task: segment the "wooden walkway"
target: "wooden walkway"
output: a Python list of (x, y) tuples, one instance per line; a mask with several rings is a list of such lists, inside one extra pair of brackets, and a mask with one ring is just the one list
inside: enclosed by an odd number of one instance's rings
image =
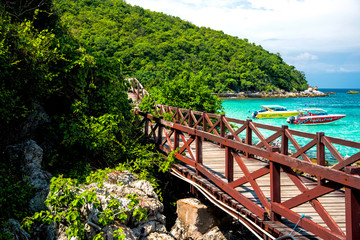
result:
[[(203, 165), (210, 171), (227, 183), (229, 183), (225, 176), (225, 162), (224, 164), (225, 149), (216, 144), (209, 142), (203, 142)], [(334, 218), (334, 219), (344, 232), (346, 232), (345, 217), (345, 197), (343, 191), (336, 191), (317, 199), (324, 207)], [(281, 201), (285, 201), (301, 193), (297, 187), (293, 183), (287, 174), (281, 171)], [(306, 219), (310, 219), (324, 227), (327, 227), (324, 221), (309, 203), (293, 208), (293, 210), (301, 215), (304, 214)], [(263, 207), (260, 201), (250, 183), (247, 183), (236, 188), (235, 189), (256, 204)], [(244, 162), (251, 173), (264, 167), (269, 166), (267, 162), (254, 159), (249, 159), (244, 156)], [(257, 183), (262, 190), (268, 200), (270, 201), (270, 176), (269, 174), (256, 179)], [(321, 239), (308, 231), (301, 229), (301, 233), (296, 234), (296, 239), (304, 238), (301, 234), (306, 235), (310, 239)], [(317, 186), (317, 182), (312, 179), (300, 176), (308, 188), (312, 189)], [(243, 171), (234, 165), (234, 179), (239, 179), (245, 176)], [(286, 219), (281, 219), (287, 224), (289, 228), (293, 228), (294, 224), (286, 221)], [(187, 168), (195, 173), (195, 169), (191, 167), (187, 166)], [(192, 147), (192, 151), (196, 152), (196, 148)], [(181, 141), (179, 146), (183, 146), (183, 141)], [(185, 154), (190, 157), (189, 153)], [(296, 231), (300, 231), (299, 227)]]
[[(208, 197), (215, 199), (219, 207), (226, 205), (230, 215), (235, 216), (255, 231), (259, 238), (272, 239), (290, 234), (296, 239), (347, 239), (355, 240), (360, 238), (360, 168), (355, 165), (360, 159), (360, 151), (346, 159), (337, 152), (337, 145), (360, 149), (360, 143), (326, 136), (322, 133), (312, 134), (289, 129), (287, 126), (278, 127), (255, 123), (250, 120), (240, 120), (218, 115), (161, 105), (156, 105), (156, 115), (169, 114), (173, 117), (171, 122), (136, 109), (139, 124), (143, 126), (144, 134), (153, 140), (159, 148), (166, 153), (176, 152), (175, 157), (180, 161), (172, 166), (174, 174), (190, 183)], [(325, 165), (325, 150), (330, 152), (338, 162), (330, 167)], [(137, 99), (141, 99), (147, 92), (139, 87), (133, 87), (133, 92), (140, 93)], [(307, 150), (317, 148), (315, 162), (308, 156)], [(295, 152), (289, 153), (289, 144), (295, 148)], [(280, 140), (281, 146), (272, 145), (276, 140)], [(298, 141), (299, 137), (307, 140), (305, 144)], [(267, 131), (266, 137), (261, 134), (263, 129)]]

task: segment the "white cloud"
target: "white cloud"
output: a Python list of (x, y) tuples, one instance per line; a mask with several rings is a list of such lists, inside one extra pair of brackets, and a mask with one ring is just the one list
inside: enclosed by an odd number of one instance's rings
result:
[[(275, 52), (297, 49), (296, 50), (340, 51), (354, 47), (360, 48), (360, 5), (360, 1), (356, 0), (305, 0), (301, 1), (293, 0), (248, 0), (157, 0), (127, 0), (128, 3), (138, 5), (151, 10), (163, 12), (189, 21), (199, 26), (204, 26), (223, 31), (228, 34), (249, 39), (250, 42), (268, 47)], [(269, 42), (268, 39), (277, 39), (277, 41)]]
[(300, 54), (293, 58), (293, 60), (298, 61), (316, 60), (318, 59), (318, 56), (311, 54), (307, 52), (303, 52), (305, 53)]
[(126, 0), (131, 4), (140, 6), (155, 11), (177, 16), (198, 26), (204, 26), (217, 30), (221, 30), (230, 35), (248, 39), (249, 41), (262, 46), (268, 51), (281, 54), (285, 61), (302, 71), (325, 72), (330, 71), (339, 72), (360, 71), (360, 58), (355, 59), (356, 63), (341, 62), (335, 57), (330, 60), (318, 57), (320, 53), (335, 54), (351, 54), (355, 52), (360, 52), (360, 0), (233, 0)]
[(340, 66), (340, 68), (335, 72), (347, 73), (349, 73), (358, 72), (360, 69), (359, 63), (358, 65), (350, 64), (348, 65)]

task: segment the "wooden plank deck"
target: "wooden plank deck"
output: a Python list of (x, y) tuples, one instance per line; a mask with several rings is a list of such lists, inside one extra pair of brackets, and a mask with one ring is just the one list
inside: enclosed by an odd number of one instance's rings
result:
[[(207, 141), (202, 141), (202, 157), (203, 161), (202, 165), (210, 172), (211, 172), (219, 178), (225, 183), (229, 183), (225, 177), (225, 150), (218, 145)], [(318, 198), (317, 199), (323, 207), (338, 225), (344, 233), (346, 233), (345, 212), (345, 195), (343, 191), (335, 191)], [(280, 172), (281, 190), (281, 203), (300, 194), (301, 192), (285, 172)], [(291, 209), (295, 212), (300, 215), (304, 214), (306, 218), (310, 219), (325, 228), (328, 229), (327, 225), (309, 202), (308, 202)], [(259, 206), (263, 207), (260, 201), (250, 183), (246, 183), (234, 189)], [(293, 223), (282, 217), (282, 223), (268, 221), (266, 222), (268, 226), (272, 226), (284, 234), (289, 234), (289, 229), (292, 229), (297, 222)], [(261, 190), (270, 203), (270, 173), (255, 180)], [(242, 158), (250, 173), (269, 165), (264, 161), (252, 159), (253, 158), (248, 159), (242, 156)], [(296, 239), (322, 239), (301, 228), (301, 232), (296, 234)], [(299, 176), (307, 188), (311, 189), (317, 186), (317, 182), (309, 178), (303, 176)], [(245, 175), (234, 159), (234, 180), (244, 177)], [(190, 147), (195, 157), (197, 155), (194, 142)], [(129, 97), (135, 102), (137, 97), (132, 93), (128, 93)], [(187, 165), (183, 164), (186, 168), (195, 173), (195, 169)], [(180, 148), (184, 143), (180, 137)], [(189, 152), (185, 151), (187, 157), (191, 158)], [(171, 140), (173, 143), (173, 135)], [(296, 231), (300, 231), (298, 227)], [(163, 135), (163, 141), (165, 138)]]
[[(210, 171), (227, 183), (228, 182), (225, 176), (225, 150), (218, 145), (210, 142), (205, 141), (202, 143), (203, 151), (203, 165)], [(343, 191), (335, 191), (317, 199), (330, 214), (334, 220), (344, 232), (346, 232), (345, 217), (345, 196)], [(282, 202), (301, 193), (299, 189), (295, 185), (285, 172), (281, 172), (281, 200)], [(300, 215), (305, 214), (305, 218), (308, 218), (326, 228), (328, 228), (323, 220), (309, 202), (306, 203), (292, 209), (294, 211)], [(236, 188), (235, 189), (252, 201), (261, 207), (262, 205), (249, 182)], [(270, 201), (270, 174), (265, 175), (255, 180), (268, 200)], [(267, 163), (259, 160), (249, 159), (243, 158), (245, 163), (250, 172), (252, 172), (268, 165)], [(234, 159), (234, 180), (245, 176), (240, 168)], [(310, 189), (317, 186), (317, 182), (309, 178), (301, 177), (306, 186)], [(321, 239), (316, 237), (311, 233), (307, 233), (311, 239)], [(196, 151), (195, 146), (190, 146), (195, 156)], [(288, 223), (288, 226), (293, 227), (294, 224)], [(190, 158), (190, 154), (187, 151), (186, 155)], [(184, 145), (180, 140), (180, 147)], [(283, 219), (286, 224), (286, 219)]]

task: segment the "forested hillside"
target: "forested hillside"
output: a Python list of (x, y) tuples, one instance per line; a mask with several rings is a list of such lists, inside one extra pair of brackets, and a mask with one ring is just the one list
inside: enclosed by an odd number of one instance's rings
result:
[[(221, 108), (220, 100), (210, 92), (250, 90), (303, 89), (307, 86), (304, 74), (285, 64), (279, 55), (269, 53), (261, 47), (207, 28), (200, 28), (178, 18), (132, 6), (121, 0), (27, 0), (21, 1), (0, 1), (0, 185), (0, 227), (6, 226), (6, 219), (13, 218), (20, 220), (29, 215), (28, 204), (34, 193), (32, 187), (25, 183), (19, 162), (11, 159), (6, 153), (9, 146), (32, 139), (44, 150), (42, 168), (55, 176), (74, 177), (84, 180), (94, 170), (109, 167), (118, 167), (129, 170), (150, 181), (156, 187), (159, 181), (154, 177), (157, 170), (164, 171), (170, 165), (160, 166), (164, 162), (153, 150), (153, 146), (147, 143), (135, 127), (131, 104), (127, 97), (124, 77), (137, 77), (161, 103), (218, 113)], [(7, 234), (0, 233), (0, 238)]]
[[(85, 49), (67, 28), (59, 22), (59, 15), (53, 11), (53, 0), (37, 0), (33, 1), (0, 1), (0, 173), (0, 229), (8, 226), (7, 220), (11, 218), (20, 221), (31, 213), (29, 209), (29, 201), (34, 195), (34, 188), (29, 185), (24, 174), (21, 159), (12, 157), (8, 150), (31, 140), (36, 143), (43, 152), (41, 167), (55, 176), (74, 177), (83, 182), (89, 174), (98, 169), (119, 167), (136, 173), (140, 178), (147, 179), (156, 187), (157, 181), (153, 175), (159, 168), (154, 168), (155, 164), (161, 166), (160, 157), (153, 152), (153, 145), (144, 143), (141, 133), (135, 127), (133, 123), (134, 117), (131, 104), (126, 93), (127, 89), (118, 62)], [(12, 239), (7, 232), (0, 231), (0, 239)], [(73, 180), (65, 180), (65, 184), (73, 182)], [(58, 221), (67, 221), (60, 217)]]
[(132, 6), (121, 0), (55, 0), (55, 7), (61, 16), (61, 20), (71, 29), (71, 33), (79, 40), (80, 44), (88, 50), (117, 63), (123, 74), (130, 77), (137, 77), (148, 89), (178, 78), (181, 73), (203, 75), (202, 80), (214, 92), (254, 90), (259, 91), (270, 91), (280, 88), (288, 91), (303, 90), (308, 86), (303, 73), (285, 63), (279, 54), (270, 53), (259, 46), (250, 43), (245, 39), (241, 39), (204, 27), (200, 28), (186, 21), (160, 13), (149, 11), (137, 6)]

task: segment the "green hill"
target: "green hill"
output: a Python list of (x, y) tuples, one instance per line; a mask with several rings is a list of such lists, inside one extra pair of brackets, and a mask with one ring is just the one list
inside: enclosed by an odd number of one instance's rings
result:
[(184, 72), (202, 74), (204, 83), (214, 92), (254, 90), (259, 91), (270, 91), (278, 88), (290, 91), (294, 89), (303, 90), (308, 86), (304, 73), (285, 63), (279, 54), (270, 53), (260, 46), (250, 43), (245, 39), (240, 39), (209, 28), (199, 27), (179, 18), (156, 12), (149, 11), (137, 6), (132, 6), (121, 0), (54, 0), (55, 8), (61, 17), (61, 21), (69, 27), (72, 33), (87, 50), (99, 56), (118, 62), (124, 77), (136, 77), (148, 88), (159, 85), (165, 81), (176, 79), (178, 75)]
[[(220, 101), (210, 91), (269, 90), (279, 88), (288, 90), (305, 88), (307, 84), (303, 74), (284, 63), (280, 56), (267, 52), (261, 47), (207, 28), (200, 28), (181, 19), (131, 6), (120, 0), (36, 0), (32, 1), (1, 1), (0, 6), (0, 133), (0, 183), (3, 187), (0, 191), (0, 228), (4, 227), (8, 218), (21, 219), (29, 214), (27, 207), (33, 193), (30, 186), (24, 184), (19, 164), (5, 155), (6, 147), (32, 138), (44, 151), (42, 167), (56, 176), (63, 173), (65, 177), (75, 177), (84, 180), (92, 170), (121, 165), (143, 178), (149, 179), (155, 187), (159, 183), (154, 177), (158, 169), (155, 165), (168, 164), (158, 155), (153, 153), (153, 146), (141, 137), (142, 132), (136, 129), (132, 107), (128, 99), (123, 78), (136, 76), (149, 90), (152, 86), (152, 92), (164, 105), (166, 100), (173, 105), (216, 113), (221, 107)], [(1, 239), (6, 235), (0, 232)]]

